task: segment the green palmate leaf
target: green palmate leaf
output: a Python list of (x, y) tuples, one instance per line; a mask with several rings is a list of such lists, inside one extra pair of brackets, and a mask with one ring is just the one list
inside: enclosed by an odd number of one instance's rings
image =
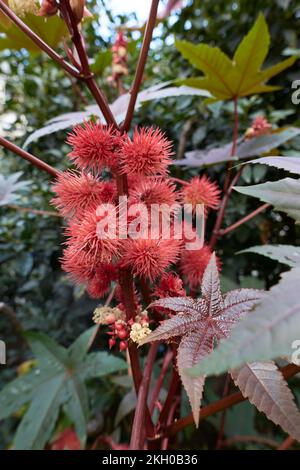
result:
[(282, 280), (267, 293), (256, 308), (236, 326), (229, 338), (220, 342), (220, 344), (211, 354), (190, 370), (191, 374), (196, 376), (206, 374), (219, 374), (231, 369), (239, 367), (243, 364), (249, 362), (270, 360), (280, 356), (290, 356), (293, 351), (292, 344), (299, 337), (300, 321), (300, 305), (299, 290), (300, 268), (298, 267), (282, 275)]
[(127, 365), (125, 361), (103, 352), (88, 354), (88, 341), (94, 327), (84, 333), (72, 344), (68, 350), (59, 345), (45, 334), (37, 333), (27, 333), (26, 337), (37, 359), (37, 366), (27, 374), (12, 381), (0, 393), (0, 419), (5, 418), (20, 409), (22, 405), (30, 402), (30, 406), (26, 412), (17, 430), (14, 446), (15, 449), (43, 449), (52, 433), (61, 409), (63, 409), (75, 427), (76, 432), (83, 445), (86, 438), (86, 428), (88, 417), (88, 402), (85, 381), (95, 377), (101, 377), (111, 373), (126, 369)]
[(237, 253), (239, 254), (250, 253), (254, 253), (259, 254), (272, 259), (279, 262), (287, 265), (291, 267), (296, 267), (294, 266), (300, 265), (300, 247), (293, 246), (289, 245), (265, 245), (261, 246), (255, 246), (241, 251)]
[(127, 369), (127, 365), (124, 360), (113, 356), (105, 352), (99, 352), (97, 353), (92, 353), (87, 356), (86, 357), (82, 364), (79, 365), (77, 369), (78, 373), (82, 374), (83, 378), (86, 380), (98, 377), (102, 377), (109, 374)]
[[(222, 99), (227, 99), (233, 96), (233, 91), (231, 83), (229, 82), (227, 78), (232, 71), (232, 63), (228, 56), (222, 52), (219, 48), (209, 46), (205, 44), (195, 45), (187, 41), (176, 41), (175, 44), (177, 48), (185, 58), (187, 58), (193, 65), (201, 70), (205, 73), (206, 77), (198, 79), (198, 87), (210, 91), (215, 96)], [(185, 85), (192, 86), (189, 82), (181, 81)]]
[(60, 405), (62, 404), (62, 394), (61, 394), (64, 384), (64, 374), (60, 374), (49, 380), (36, 389), (36, 392), (28, 410), (27, 411), (19, 426), (15, 437), (14, 448), (16, 450), (39, 450), (43, 449), (45, 444), (54, 428), (59, 412)]
[(132, 389), (125, 395), (121, 401), (116, 414), (114, 424), (116, 428), (123, 419), (125, 417), (135, 409), (137, 401), (136, 396), (134, 389)]
[(186, 41), (176, 41), (175, 45), (184, 57), (193, 65), (204, 73), (204, 77), (189, 78), (181, 81), (183, 84), (208, 90), (217, 99), (230, 99), (261, 93), (274, 91), (279, 88), (265, 84), (271, 78), (292, 65), (297, 60), (296, 56), (291, 57), (278, 64), (264, 70), (261, 69), (268, 52), (270, 44), (270, 37), (267, 24), (264, 17), (261, 13), (252, 28), (239, 45), (232, 60), (218, 48), (209, 46), (205, 44), (194, 45)]
[(88, 351), (89, 344), (89, 340), (95, 331), (97, 327), (93, 326), (81, 334), (72, 344), (69, 348), (69, 355), (71, 359), (75, 362), (79, 362), (82, 359), (84, 359)]
[(299, 157), (277, 156), (268, 156), (270, 157), (265, 157), (250, 161), (249, 163), (255, 164), (256, 163), (263, 164), (275, 167), (281, 169), (283, 169), (291, 173), (299, 174), (300, 176), (300, 155)]
[(256, 185), (243, 187), (235, 187), (234, 189), (240, 193), (258, 198), (263, 201), (273, 205), (275, 209), (285, 212), (299, 223), (300, 221), (300, 180), (290, 178), (286, 178), (281, 180), (273, 182), (268, 182)]
[(4, 419), (17, 412), (20, 408), (31, 400), (36, 392), (37, 387), (48, 380), (49, 380), (49, 376), (48, 371), (45, 371), (38, 368), (35, 368), (23, 376), (21, 376), (8, 383), (1, 391), (0, 396), (1, 401), (0, 404), (0, 420)]
[(247, 77), (261, 68), (267, 56), (270, 44), (270, 36), (266, 22), (263, 15), (260, 13), (256, 22), (250, 31), (243, 39), (237, 48), (234, 55), (233, 59), (240, 74), (240, 82), (243, 83)]
[[(50, 46), (54, 47), (61, 41), (63, 37), (67, 35), (67, 29), (65, 24), (57, 15), (46, 19), (44, 17), (28, 14), (22, 20)], [(9, 21), (3, 20), (3, 17), (0, 17), (0, 32), (4, 33), (5, 37), (0, 39), (0, 50), (7, 48), (15, 50), (26, 49), (30, 52), (37, 53), (41, 53), (41, 49), (26, 35), (15, 25)]]
[(88, 400), (86, 387), (84, 382), (80, 376), (76, 374), (76, 371), (74, 371), (69, 380), (65, 384), (64, 389), (62, 394), (63, 404), (64, 409), (67, 415), (71, 418), (73, 423), (75, 427), (76, 433), (81, 442), (84, 443), (86, 439), (86, 428), (89, 415), (88, 404)]

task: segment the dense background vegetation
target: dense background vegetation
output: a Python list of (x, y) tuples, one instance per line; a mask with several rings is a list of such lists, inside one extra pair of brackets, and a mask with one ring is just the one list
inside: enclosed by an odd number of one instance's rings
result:
[[(90, 299), (82, 289), (74, 287), (60, 270), (59, 261), (62, 240), (61, 219), (52, 215), (40, 215), (5, 206), (0, 208), (0, 301), (11, 307), (0, 312), (0, 337), (7, 342), (8, 362), (6, 367), (1, 366), (0, 386), (16, 375), (16, 367), (32, 356), (22, 336), (22, 331), (43, 331), (62, 344), (68, 346), (91, 324), (91, 314), (97, 302)], [(297, 0), (217, 1), (195, 0), (160, 23), (156, 30), (146, 70), (144, 86), (192, 75), (192, 67), (180, 55), (174, 45), (174, 37), (197, 43), (202, 41), (219, 47), (231, 56), (239, 41), (250, 28), (261, 10), (264, 14), (270, 29), (272, 40), (268, 62), (272, 64), (300, 47), (299, 30), (300, 9)], [(60, 114), (83, 109), (90, 99), (85, 89), (76, 84), (44, 55), (30, 54), (25, 49), (17, 50), (8, 49), (0, 44), (0, 77), (5, 83), (5, 98), (1, 105), (0, 132), (20, 146), (31, 132), (43, 126), (47, 120)], [(221, 102), (206, 106), (200, 97), (184, 96), (146, 103), (135, 116), (136, 124), (154, 123), (162, 128), (174, 142), (178, 158), (182, 158), (182, 145), (187, 150), (215, 147), (230, 142), (232, 131), (232, 104)], [(276, 282), (283, 267), (268, 259), (250, 255), (234, 256), (237, 251), (263, 242), (299, 244), (300, 231), (289, 218), (269, 210), (224, 238), (217, 250), (223, 261), (222, 279), (224, 290), (239, 285), (247, 287), (269, 287)], [(90, 443), (98, 434), (113, 435), (116, 442), (127, 441), (131, 422), (131, 411), (134, 405), (130, 381), (118, 378), (103, 381), (99, 379), (92, 381), (88, 389), (93, 412), (90, 425)], [(240, 133), (245, 132), (255, 115), (263, 113), (275, 128), (290, 124), (299, 126), (299, 110), (291, 101), (291, 82), (299, 77), (299, 65), (297, 64), (271, 82), (283, 88), (279, 92), (245, 98), (240, 101)], [(111, 72), (109, 60), (106, 68), (102, 67), (101, 54), (111, 48), (118, 25), (126, 25), (129, 18), (115, 16), (109, 10), (109, 2), (102, 1), (97, 6), (91, 2), (99, 18), (85, 25), (90, 57), (95, 57), (95, 71), (99, 82), (113, 102), (117, 95), (117, 90), (111, 87), (107, 79)], [(282, 440), (283, 433), (260, 414), (247, 401), (227, 413), (225, 433), (227, 439), (243, 436), (256, 436), (258, 443), (233, 441), (233, 448), (265, 448), (273, 444), (260, 438), (269, 438), (275, 445)], [(52, 211), (50, 181), (48, 177), (17, 157), (1, 149), (0, 173), (6, 175), (19, 171), (23, 171), (22, 180), (31, 182), (23, 191), (18, 203), (22, 207)], [(68, 148), (65, 143), (65, 132), (58, 132), (44, 137), (30, 145), (30, 151), (57, 168), (66, 168)], [(219, 416), (204, 422), (197, 431), (191, 426), (178, 437), (182, 448), (211, 448), (215, 443)], [(231, 199), (224, 225), (229, 225), (258, 206), (257, 200), (235, 194)], [(125, 87), (130, 83), (140, 43), (141, 32), (133, 29), (125, 31), (129, 42), (129, 75), (125, 80)], [(268, 180), (273, 179), (274, 170), (259, 166), (247, 169), (242, 176), (246, 183), (256, 183), (268, 172)], [(0, 448), (10, 446), (18, 417), (5, 421), (0, 427)], [(173, 166), (174, 176), (184, 179), (199, 173), (198, 169)], [(222, 394), (222, 386), (214, 381), (214, 387), (208, 385), (205, 397), (206, 402)], [(282, 147), (286, 155), (300, 152), (300, 136)], [(223, 183), (224, 164), (206, 169), (213, 178)], [(108, 16), (109, 32), (102, 36), (101, 23), (102, 16)], [(62, 415), (59, 424), (61, 430), (69, 424)], [(187, 414), (188, 404), (186, 400), (182, 414)], [(121, 400), (121, 404), (115, 420), (115, 410)]]

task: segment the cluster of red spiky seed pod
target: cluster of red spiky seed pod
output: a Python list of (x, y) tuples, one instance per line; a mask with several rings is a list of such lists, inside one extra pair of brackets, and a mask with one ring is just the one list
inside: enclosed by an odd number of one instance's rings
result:
[[(158, 128), (136, 128), (131, 136), (126, 133), (122, 134), (110, 126), (105, 126), (98, 122), (91, 121), (75, 127), (66, 140), (72, 147), (69, 157), (77, 169), (60, 174), (53, 188), (56, 195), (52, 201), (66, 221), (66, 246), (62, 260), (62, 266), (75, 283), (83, 283), (92, 297), (100, 299), (109, 292), (113, 282), (117, 285), (116, 297), (119, 302), (118, 308), (123, 311), (123, 300), (118, 286), (120, 272), (125, 269), (130, 270), (134, 277), (141, 278), (150, 284), (154, 298), (168, 296), (180, 296), (185, 294), (184, 283), (193, 290), (199, 286), (211, 251), (205, 246), (189, 253), (183, 240), (175, 238), (176, 210), (183, 204), (190, 203), (193, 211), (196, 204), (204, 204), (206, 217), (209, 210), (217, 209), (220, 198), (220, 192), (216, 184), (204, 176), (194, 178), (182, 188), (177, 188), (172, 179), (168, 177), (168, 168), (172, 161), (171, 143)], [(118, 226), (116, 236), (99, 237), (98, 226), (104, 219), (109, 221), (115, 211), (117, 215), (120, 211), (116, 182), (118, 175), (126, 175), (128, 182), (128, 209), (141, 202), (149, 212), (153, 205), (163, 204), (167, 211), (162, 213), (162, 217), (169, 216), (171, 221), (170, 235), (166, 240), (160, 232), (163, 225), (161, 221), (158, 226), (159, 236), (153, 238), (150, 229), (151, 217), (147, 223), (146, 232), (142, 238), (131, 237), (131, 227), (142, 223), (141, 214), (131, 214), (126, 222), (127, 226)], [(131, 334), (132, 324), (126, 324), (125, 318), (119, 318), (109, 323), (111, 347), (120, 341), (120, 347), (123, 351)], [(110, 203), (110, 209), (104, 214), (97, 209)], [(140, 299), (136, 294), (136, 311), (142, 311)], [(174, 275), (169, 271), (177, 265), (178, 274)], [(120, 237), (120, 232), (129, 233), (127, 238)], [(143, 333), (136, 327), (136, 337)]]

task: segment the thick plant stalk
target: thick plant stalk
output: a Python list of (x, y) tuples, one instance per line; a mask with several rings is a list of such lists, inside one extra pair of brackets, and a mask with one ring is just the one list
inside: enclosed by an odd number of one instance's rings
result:
[(81, 72), (78, 78), (86, 83), (101, 111), (107, 123), (112, 124), (117, 128), (117, 124), (105, 96), (96, 84), (93, 73), (91, 72), (82, 34), (79, 30), (78, 25), (73, 13), (69, 0), (61, 0), (60, 9), (71, 34), (73, 44), (74, 44), (80, 60)]
[(45, 171), (49, 174), (55, 178), (59, 176), (60, 172), (54, 168), (33, 155), (17, 146), (6, 139), (0, 136), (0, 145), (24, 159), (28, 161), (33, 165), (40, 169), (41, 170)]
[[(99, 106), (107, 123), (112, 125), (116, 128), (118, 128), (117, 124), (112, 114), (105, 96), (97, 85), (90, 70), (83, 37), (79, 30), (70, 5), (69, 0), (62, 0), (59, 6), (60, 10), (69, 30), (80, 61), (80, 70), (69, 64), (40, 38), (24, 23), (16, 16), (2, 0), (0, 0), (0, 9), (36, 44), (50, 57), (72, 76), (86, 83), (95, 100)], [(142, 391), (139, 395), (140, 405), (145, 411), (141, 419), (141, 412), (136, 419), (139, 429), (140, 423), (145, 421), (147, 437), (153, 438), (153, 426), (150, 414), (147, 405), (147, 400), (148, 390), (147, 383), (148, 377), (151, 373), (155, 356), (151, 359), (151, 355), (147, 362), (149, 370), (144, 382), (140, 367), (136, 345), (129, 346), (129, 352), (134, 382), (137, 394), (141, 386)], [(132, 94), (126, 116), (124, 130), (129, 128), (131, 123), (137, 96), (140, 86), (155, 23), (159, 0), (153, 0), (152, 3), (137, 69), (132, 90)], [(134, 318), (135, 310), (132, 274), (128, 270), (124, 270), (121, 274), (120, 284), (123, 291), (127, 320)], [(58, 176), (59, 172), (22, 150), (12, 144), (8, 143), (5, 146), (40, 168), (46, 170), (54, 176)], [(128, 194), (128, 187), (126, 175), (117, 175), (118, 195)], [(136, 438), (133, 435), (133, 444)]]
[(144, 374), (139, 388), (137, 404), (134, 419), (131, 438), (130, 447), (131, 450), (142, 450), (144, 446), (145, 434), (144, 419), (146, 410), (146, 406), (150, 383), (153, 366), (155, 360), (158, 347), (160, 343), (153, 343), (150, 348), (149, 355), (148, 353)]

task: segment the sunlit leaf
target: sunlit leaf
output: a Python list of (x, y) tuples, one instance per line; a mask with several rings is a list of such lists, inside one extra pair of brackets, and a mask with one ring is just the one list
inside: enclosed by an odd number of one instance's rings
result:
[(223, 100), (247, 96), (253, 94), (265, 93), (274, 91), (280, 88), (267, 85), (266, 82), (271, 78), (292, 65), (297, 60), (297, 56), (291, 57), (273, 66), (266, 69), (261, 69), (269, 50), (270, 42), (269, 30), (263, 14), (259, 14), (258, 18), (249, 32), (240, 43), (236, 51), (232, 60), (218, 48), (203, 44), (195, 45), (187, 41), (176, 41), (175, 45), (185, 59), (189, 60), (192, 65), (200, 70), (204, 73), (203, 77), (190, 78), (179, 81), (183, 84), (208, 90), (216, 99)]

